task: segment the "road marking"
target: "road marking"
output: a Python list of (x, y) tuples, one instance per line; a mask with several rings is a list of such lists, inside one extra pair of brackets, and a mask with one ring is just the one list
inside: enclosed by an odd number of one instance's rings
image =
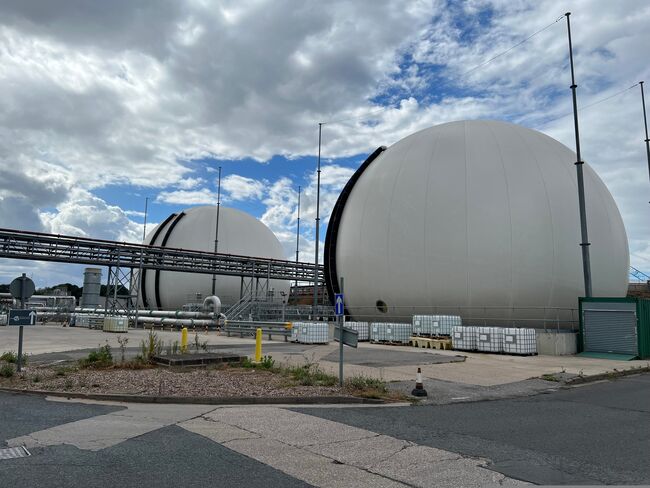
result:
[(129, 404), (126, 409), (106, 414), (64, 424), (8, 440), (7, 444), (11, 447), (25, 446), (29, 448), (68, 444), (84, 450), (95, 451), (116, 445), (127, 440), (194, 417), (213, 410), (215, 406), (133, 404)]
[(363, 429), (276, 407), (221, 407), (199, 417), (177, 424), (182, 428), (210, 439), (234, 451), (252, 458), (314, 486), (325, 487), (369, 486), (378, 487), (431, 486), (481, 486), (504, 483), (513, 486), (526, 484), (484, 468), (486, 460), (463, 457), (459, 454), (416, 444)]
[(0, 449), (0, 460), (5, 460), (14, 459), (18, 458), (31, 456), (31, 453), (23, 446), (16, 447), (4, 448)]

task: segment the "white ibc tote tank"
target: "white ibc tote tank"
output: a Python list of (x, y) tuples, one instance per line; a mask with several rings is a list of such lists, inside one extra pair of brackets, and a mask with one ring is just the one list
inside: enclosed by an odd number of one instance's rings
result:
[[(577, 309), (577, 299), (584, 294), (575, 162), (575, 153), (561, 143), (537, 131), (500, 121), (460, 121), (435, 126), (406, 137), (388, 148), (378, 148), (355, 173), (339, 197), (329, 223), (325, 248), (325, 267), (330, 296), (337, 292), (339, 277), (345, 278), (345, 303), (347, 311), (357, 320), (405, 321), (415, 314), (459, 314), (464, 319), (485, 317), (532, 320), (577, 320), (577, 314), (557, 309)], [(629, 256), (625, 229), (618, 208), (607, 188), (589, 165), (583, 165), (594, 296), (625, 296), (628, 284)]]

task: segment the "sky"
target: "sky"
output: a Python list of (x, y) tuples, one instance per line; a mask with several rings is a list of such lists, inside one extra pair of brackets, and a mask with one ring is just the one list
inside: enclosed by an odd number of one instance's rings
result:
[[(650, 78), (650, 66), (645, 51), (650, 44), (650, 4), (645, 0), (544, 1), (540, 0), (372, 0), (340, 1), (234, 0), (127, 0), (97, 1), (1, 0), (0, 5), (0, 227), (136, 242), (142, 239), (145, 199), (149, 197), (148, 230), (171, 213), (190, 206), (216, 203), (217, 168), (222, 167), (222, 204), (252, 213), (272, 229), (283, 244), (288, 258), (295, 258), (297, 191), (302, 188), (300, 260), (314, 260), (315, 176), (319, 121), (324, 123), (322, 135), (321, 252), (328, 218), (340, 190), (363, 160), (380, 145), (387, 146), (420, 129), (459, 119), (501, 119), (542, 131), (575, 149), (565, 14), (570, 9), (575, 61), (583, 158), (594, 167), (615, 198), (626, 225), (632, 265), (650, 274), (650, 189), (644, 142), (642, 110), (638, 81)], [(26, 271), (39, 286), (82, 281), (82, 266), (0, 259), (0, 284)], [(509, 49), (541, 29), (545, 29), (517, 47)]]

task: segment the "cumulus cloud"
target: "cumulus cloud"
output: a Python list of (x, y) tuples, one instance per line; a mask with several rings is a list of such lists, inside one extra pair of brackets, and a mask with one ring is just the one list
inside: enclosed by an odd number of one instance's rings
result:
[(179, 189), (184, 190), (190, 190), (195, 188), (205, 183), (205, 180), (202, 178), (193, 178), (185, 178), (178, 181), (176, 185)]
[(40, 214), (45, 226), (51, 233), (130, 242), (140, 242), (142, 238), (142, 226), (130, 220), (126, 214), (120, 207), (108, 204), (103, 200), (84, 190), (74, 189), (67, 200), (58, 205), (55, 212), (45, 212)]
[[(545, 131), (573, 148), (572, 119), (559, 117), (571, 111), (565, 23), (563, 19), (515, 49), (476, 70), (472, 70), (564, 14), (557, 2), (488, 0), (449, 2), (438, 0), (291, 2), (287, 0), (175, 1), (52, 2), (31, 0), (11, 0), (0, 3), (0, 172), (0, 227), (65, 230), (82, 235), (136, 237), (138, 225), (128, 217), (140, 217), (92, 195), (96, 189), (117, 184), (150, 188), (158, 192), (157, 201), (178, 205), (215, 203), (217, 192), (193, 171), (213, 158), (267, 160), (278, 154), (289, 158), (315, 154), (318, 122), (323, 122), (323, 156), (334, 163), (323, 175), (323, 222), (350, 170), (336, 165), (336, 158), (366, 154), (427, 126), (458, 119), (489, 118), (506, 119)], [(580, 113), (584, 157), (598, 171), (618, 202), (628, 230), (633, 264), (650, 270), (650, 227), (647, 217), (648, 190), (638, 94), (634, 90)], [(580, 107), (650, 76), (643, 47), (650, 44), (650, 5), (641, 0), (624, 3), (598, 0), (575, 2), (572, 18)], [(234, 203), (255, 200), (267, 206), (262, 218), (281, 236), (289, 254), (294, 206), (289, 195), (296, 187), (280, 174), (268, 181), (233, 175), (223, 179), (225, 196)], [(303, 195), (304, 222), (314, 222), (315, 186), (311, 178)], [(106, 230), (96, 224), (99, 218), (109, 219)], [(304, 242), (313, 244), (314, 237), (305, 231)]]
[(264, 193), (266, 182), (234, 174), (231, 174), (222, 179), (222, 188), (225, 192), (228, 199), (234, 201), (239, 201), (253, 199), (261, 199)]
[(186, 205), (216, 204), (217, 198), (217, 194), (206, 188), (204, 188), (197, 190), (184, 190), (164, 191), (158, 194), (156, 200), (157, 202), (173, 204)]
[[(291, 259), (295, 258), (298, 209), (298, 190), (289, 178), (282, 177), (269, 186), (262, 201), (266, 208), (261, 219), (276, 235), (283, 244), (287, 258)], [(309, 184), (302, 189), (300, 203), (301, 231), (300, 236), (299, 259), (303, 261), (312, 262), (315, 256), (315, 231), (317, 174), (309, 174)], [(325, 228), (340, 192), (349, 179), (353, 172), (352, 168), (343, 167), (336, 164), (325, 164), (321, 168), (320, 211), (321, 227)], [(319, 262), (322, 262), (325, 234), (322, 228), (319, 237), (320, 247)]]

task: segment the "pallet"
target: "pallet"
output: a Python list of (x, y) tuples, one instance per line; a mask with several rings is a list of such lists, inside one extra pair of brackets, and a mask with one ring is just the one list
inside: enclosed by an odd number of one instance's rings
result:
[(403, 346), (407, 346), (410, 344), (407, 342), (394, 341), (380, 340), (370, 340), (371, 343), (378, 344), (386, 345)]
[(452, 343), (451, 339), (434, 339), (419, 337), (410, 337), (409, 344), (414, 347), (429, 349), (448, 350), (452, 350)]
[(422, 333), (418, 333), (420, 334), (415, 334), (410, 338), (419, 338), (417, 339), (423, 338), (434, 339), (447, 340), (451, 338), (449, 335), (430, 334)]

